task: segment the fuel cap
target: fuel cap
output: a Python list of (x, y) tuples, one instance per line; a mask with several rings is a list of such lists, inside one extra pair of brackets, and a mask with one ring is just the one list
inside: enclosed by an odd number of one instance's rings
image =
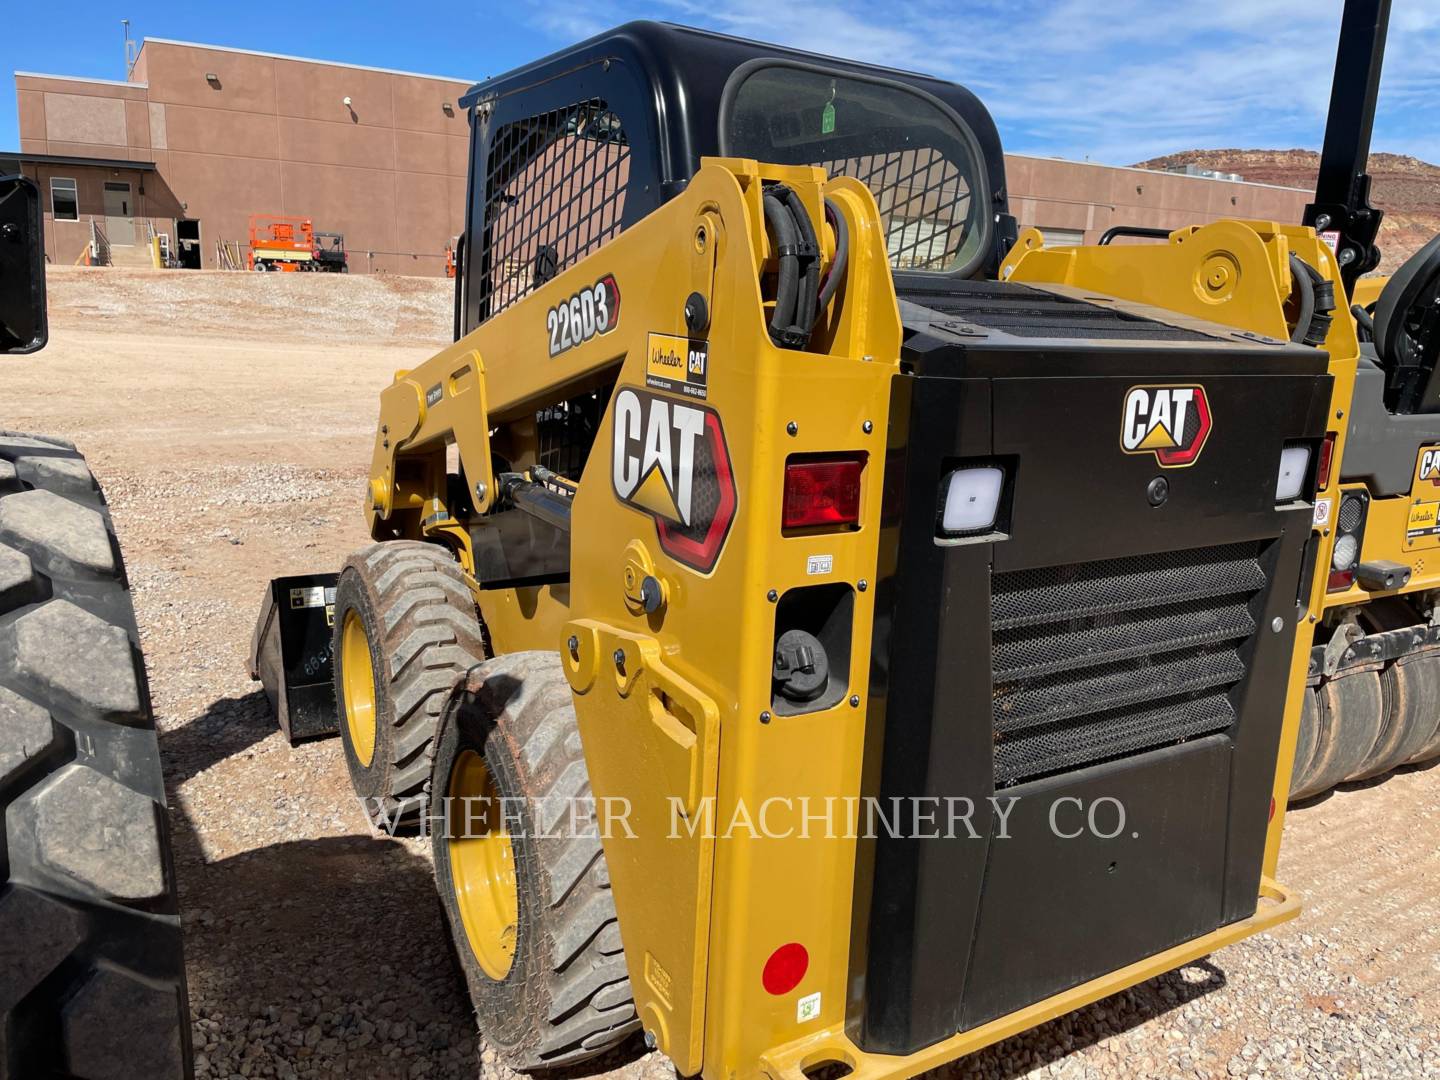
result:
[(791, 629), (782, 634), (775, 648), (773, 677), (780, 695), (791, 702), (801, 703), (812, 701), (821, 695), (828, 682), (828, 658), (822, 643), (813, 635), (800, 629)]

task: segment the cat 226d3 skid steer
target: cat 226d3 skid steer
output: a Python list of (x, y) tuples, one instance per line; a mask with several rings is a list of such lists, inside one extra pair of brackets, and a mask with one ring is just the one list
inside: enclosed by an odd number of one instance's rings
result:
[[(174, 1080), (191, 1075), (189, 1014), (161, 764), (129, 589), (107, 504), (83, 457), (65, 440), (0, 430), (0, 867), (0, 1080), (59, 1077), (87, 1080)], [(44, 347), (48, 337), (40, 194), (31, 179), (0, 176), (0, 354), (30, 354)]]
[(1336, 256), (1311, 228), (1232, 220), (1177, 231), (1164, 243), (1047, 251), (1033, 230), (1016, 238), (996, 126), (974, 95), (938, 80), (671, 26), (637, 22), (473, 88), (468, 218), (457, 270), (455, 343), (382, 390), (367, 501), (373, 545), (349, 559), (334, 594), (334, 677), (349, 774), (378, 820), (431, 822), (437, 884), (485, 1038), (520, 1069), (572, 1064), (640, 1030), (688, 1076), (908, 1075), (945, 1062), (1294, 917), (1299, 901), (1272, 878), (1296, 720), (1285, 709), (1297, 623), (1308, 617), (1316, 473), (1330, 409), (1329, 354), (1356, 355), (1354, 328), (1313, 301), (1340, 282)]

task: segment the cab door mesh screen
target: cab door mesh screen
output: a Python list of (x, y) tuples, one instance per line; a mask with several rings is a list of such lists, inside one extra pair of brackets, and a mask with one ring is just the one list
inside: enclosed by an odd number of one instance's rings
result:
[(480, 291), (479, 308), (482, 320), (494, 316), (599, 247), (620, 232), (630, 165), (630, 147), (618, 117), (598, 98), (509, 123), (497, 129), (490, 142), (485, 181), (485, 230), (480, 252), (481, 271), (474, 279)]
[(968, 180), (955, 163), (934, 149), (924, 148), (817, 162), (831, 176), (850, 176), (865, 184), (873, 193), (885, 227), (887, 249), (893, 269), (946, 270), (956, 263), (967, 235), (970, 212), (971, 191)]

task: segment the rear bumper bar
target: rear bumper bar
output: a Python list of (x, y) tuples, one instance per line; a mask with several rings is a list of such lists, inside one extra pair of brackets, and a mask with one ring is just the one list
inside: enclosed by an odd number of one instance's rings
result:
[(761, 1058), (760, 1073), (774, 1080), (806, 1080), (806, 1071), (828, 1062), (844, 1063), (852, 1070), (846, 1080), (900, 1080), (953, 1061), (1144, 981), (1180, 967), (1231, 944), (1295, 918), (1301, 911), (1300, 899), (1270, 879), (1263, 878), (1255, 915), (1157, 954), (905, 1056), (866, 1053), (855, 1046), (842, 1027), (831, 1028), (768, 1050)]

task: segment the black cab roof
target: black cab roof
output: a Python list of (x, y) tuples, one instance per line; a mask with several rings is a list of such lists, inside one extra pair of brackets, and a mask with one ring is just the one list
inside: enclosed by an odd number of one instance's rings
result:
[[(961, 85), (922, 75), (664, 23), (637, 20), (473, 86), (460, 101), (470, 111), (472, 142), (467, 232), (476, 288), (469, 291), (464, 321), (468, 328), (496, 313), (547, 273), (562, 269), (606, 236), (632, 224), (680, 191), (706, 156), (746, 157), (778, 164), (814, 164), (861, 179), (877, 195), (896, 272), (971, 278), (994, 275), (1013, 223), (1008, 215), (1002, 147), (994, 122), (977, 97)], [(623, 187), (624, 197), (588, 215), (579, 236), (558, 236), (553, 207), (585, 197), (604, 203)]]

